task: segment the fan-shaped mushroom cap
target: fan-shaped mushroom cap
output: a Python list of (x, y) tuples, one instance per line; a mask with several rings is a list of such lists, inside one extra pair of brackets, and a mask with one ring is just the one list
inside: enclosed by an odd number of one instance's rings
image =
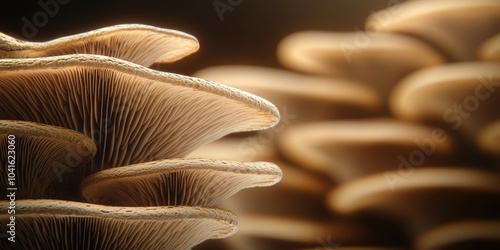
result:
[(487, 40), (480, 46), (478, 54), (479, 54), (479, 58), (486, 61), (500, 61), (500, 33), (492, 37)]
[(342, 78), (352, 80), (369, 85), (378, 90), (384, 97), (396, 83), (407, 74), (421, 68), (442, 64), (444, 60), (440, 54), (426, 44), (416, 39), (402, 35), (387, 33), (369, 33), (357, 32), (343, 33), (307, 31), (293, 34), (283, 39), (278, 48), (278, 56), (281, 62), (286, 66), (299, 71)]
[(61, 38), (46, 42), (30, 42), (18, 40), (1, 33), (0, 34), (0, 58), (23, 58), (44, 57), (71, 54), (95, 54), (115, 57), (136, 63), (145, 66), (149, 66), (155, 62), (172, 62), (180, 59), (198, 50), (199, 46), (198, 42), (196, 38), (188, 34), (174, 30), (164, 29), (146, 25), (132, 24), (112, 26), (88, 32)]
[(498, 212), (500, 208), (500, 175), (494, 172), (472, 169), (445, 167), (435, 167), (433, 168), (418, 168), (403, 181), (399, 185), (395, 190), (391, 189), (385, 173), (369, 176), (343, 184), (333, 190), (328, 199), (328, 203), (333, 210), (341, 213), (348, 214), (369, 212), (379, 214), (387, 218), (395, 219), (404, 225), (405, 229), (409, 231), (411, 235), (416, 236), (434, 227), (459, 220), (474, 219), (487, 219), (500, 218)]
[(194, 76), (222, 83), (260, 96), (269, 100), (279, 108), (282, 115), (282, 122), (286, 122), (287, 124), (314, 120), (364, 117), (376, 115), (381, 110), (381, 99), (374, 89), (346, 80), (337, 80), (300, 74), (284, 70), (255, 66), (233, 65), (229, 66), (217, 66), (203, 69), (194, 73)]
[(236, 162), (200, 159), (171, 159), (144, 163), (101, 171), (86, 178), (82, 183), (82, 195), (89, 202), (109, 205), (128, 206), (213, 206), (244, 188), (271, 186), (278, 182), (281, 178), (281, 171), (275, 164), (264, 162)]
[(491, 123), (480, 130), (476, 139), (478, 146), (485, 152), (495, 156), (500, 156), (500, 120)]
[(495, 112), (500, 104), (500, 92), (496, 90), (500, 84), (500, 63), (488, 62), (475, 62), (471, 63), (457, 63), (425, 69), (416, 72), (403, 79), (393, 92), (391, 98), (391, 109), (397, 117), (413, 121), (439, 123), (444, 126), (460, 131), (468, 137), (474, 137), (478, 130), (487, 124), (500, 118), (499, 112)]
[(367, 30), (398, 32), (419, 38), (431, 44), (445, 53), (448, 58), (459, 61), (472, 60), (476, 59), (476, 52), (481, 43), (493, 35), (500, 32), (500, 2), (496, 0), (477, 0), (473, 1), (465, 0), (443, 0), (439, 1), (427, 0), (422, 0), (418, 1), (409, 1), (399, 4), (387, 9), (374, 13), (367, 19), (366, 26)]
[[(78, 183), (83, 179), (84, 167), (93, 157), (96, 153), (96, 146), (92, 140), (82, 134), (72, 130), (31, 122), (0, 120), (0, 167), (0, 176), (2, 180), (0, 186), (0, 199), (10, 199), (5, 195), (9, 194), (8, 188), (18, 188), (15, 191), (17, 199), (30, 198), (57, 198), (74, 199), (78, 191)], [(13, 182), (8, 181), (8, 177), (12, 177)]]
[(500, 249), (500, 220), (488, 220), (484, 221), (476, 220), (472, 221), (462, 221), (450, 223), (430, 230), (419, 237), (415, 243), (417, 249), (436, 250), (477, 249)]
[[(77, 246), (82, 249), (189, 249), (207, 239), (216, 238), (223, 238), (231, 235), (238, 229), (238, 223), (235, 215), (227, 211), (217, 209), (193, 207), (113, 207), (83, 203), (55, 200), (17, 200), (15, 207), (15, 238), (16, 242), (8, 243), (5, 249), (73, 249)], [(0, 219), (3, 225), (7, 224), (11, 215), (2, 212)], [(4, 212), (9, 205), (9, 201), (0, 201), (0, 206)]]
[(74, 55), (33, 59), (13, 59), (0, 61), (0, 119), (30, 120), (74, 129), (92, 137), (98, 148), (98, 153), (94, 162), (93, 171), (97, 170), (160, 159), (182, 157), (197, 147), (230, 133), (263, 129), (273, 126), (279, 121), (279, 113), (271, 103), (261, 98), (233, 88), (200, 79), (151, 70), (122, 60), (92, 55)]
[(317, 172), (328, 173), (337, 181), (345, 181), (365, 175), (388, 170), (396, 172), (411, 172), (415, 168), (450, 161), (449, 157), (453, 155), (455, 151), (452, 138), (442, 129), (429, 127), (422, 125), (406, 123), (389, 119), (372, 119), (360, 121), (333, 121), (312, 123), (290, 127), (284, 132), (279, 143), (285, 157)]

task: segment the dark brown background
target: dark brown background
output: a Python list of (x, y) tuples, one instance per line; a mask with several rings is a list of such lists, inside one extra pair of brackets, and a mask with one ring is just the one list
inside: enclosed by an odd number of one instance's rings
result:
[[(355, 27), (362, 28), (365, 18), (370, 12), (386, 8), (391, 1), (387, 0), (280, 0), (241, 0), (240, 4), (235, 6), (233, 11), (224, 13), (224, 21), (220, 20), (213, 4), (214, 0), (166, 1), (143, 0), (137, 1), (124, 0), (120, 1), (102, 1), (64, 0), (69, 2), (60, 6), (59, 11), (49, 19), (46, 25), (39, 28), (36, 36), (25, 40), (36, 41), (44, 41), (62, 36), (69, 35), (115, 24), (132, 23), (139, 23), (180, 30), (192, 34), (200, 40), (201, 48), (197, 53), (179, 62), (160, 69), (185, 74), (207, 66), (222, 64), (252, 64), (279, 67), (275, 57), (275, 48), (281, 38), (295, 31), (310, 30), (353, 31)], [(36, 13), (43, 10), (38, 1), (0, 0), (0, 32), (22, 37), (23, 17), (32, 20)], [(227, 4), (229, 0), (217, 0)], [(44, 2), (57, 0), (40, 0)]]

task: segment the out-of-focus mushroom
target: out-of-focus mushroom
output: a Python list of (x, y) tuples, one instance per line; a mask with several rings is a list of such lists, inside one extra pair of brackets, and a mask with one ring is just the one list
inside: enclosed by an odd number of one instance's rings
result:
[[(332, 249), (337, 250), (405, 250), (405, 248), (384, 247), (371, 247), (361, 246), (357, 247), (351, 246), (353, 247), (336, 247)], [(318, 250), (318, 248), (310, 248), (308, 249), (301, 249), (304, 250)], [(324, 249), (329, 249), (327, 244), (326, 248)], [(319, 249), (324, 246), (318, 246), (320, 247)]]
[(494, 156), (500, 157), (500, 120), (498, 120), (486, 126), (479, 131), (476, 139), (477, 143), (478, 146), (485, 152), (490, 154)]
[(348, 80), (337, 80), (326, 78), (306, 75), (284, 70), (255, 66), (233, 65), (231, 66), (216, 66), (203, 69), (194, 73), (194, 76), (228, 85), (260, 96), (269, 100), (279, 108), (282, 115), (282, 122), (288, 124), (315, 120), (336, 119), (356, 118), (376, 115), (381, 109), (381, 99), (374, 89)]
[(93, 55), (74, 55), (32, 59), (6, 59), (0, 61), (0, 119), (29, 120), (74, 129), (92, 137), (99, 149), (93, 164), (92, 172), (113, 167), (168, 158), (182, 157), (197, 147), (233, 132), (252, 131), (271, 127), (279, 121), (279, 112), (270, 102), (251, 94), (230, 87), (196, 78), (155, 71), (123, 60)]
[[(75, 202), (55, 200), (17, 200), (15, 206), (15, 242), (1, 241), (6, 244), (6, 249), (75, 249), (120, 249), (189, 249), (205, 240), (213, 238), (222, 238), (232, 235), (238, 228), (237, 218), (234, 214), (224, 210), (196, 207), (114, 207)], [(10, 215), (2, 212), (0, 219), (3, 225), (10, 223)], [(9, 201), (0, 201), (0, 208), (5, 212), (9, 206)]]
[(252, 249), (267, 250), (280, 250), (321, 246), (322, 241), (328, 240), (329, 247), (344, 245), (349, 245), (376, 242), (376, 235), (362, 227), (353, 223), (324, 220), (320, 221), (305, 220), (294, 218), (282, 217), (278, 215), (274, 216), (250, 215), (242, 215), (240, 218), (240, 227), (237, 234), (229, 238), (223, 240), (231, 249), (254, 250)]
[(490, 62), (472, 62), (451, 64), (421, 70), (410, 75), (401, 82), (392, 93), (390, 103), (393, 113), (400, 118), (413, 121), (431, 123), (458, 131), (471, 141), (482, 127), (500, 118), (500, 114), (495, 111), (500, 104), (500, 92), (495, 90), (500, 84), (500, 63)]
[(437, 226), (444, 225), (455, 221), (499, 219), (500, 199), (500, 175), (494, 172), (475, 169), (470, 169), (446, 167), (417, 168), (393, 189), (388, 181), (386, 173), (382, 173), (362, 178), (342, 185), (334, 189), (328, 198), (328, 203), (334, 211), (344, 214), (369, 214), (398, 222), (414, 238)]
[(472, 60), (476, 59), (476, 52), (478, 48), (486, 39), (500, 32), (500, 2), (496, 0), (478, 0), (474, 1), (464, 0), (443, 0), (439, 1), (425, 0), (419, 1), (408, 1), (403, 3), (399, 3), (381, 11), (373, 13), (367, 20), (366, 25), (366, 30), (389, 32), (396, 32), (416, 37), (428, 42), (441, 51), (450, 59), (454, 61), (459, 61)]
[(402, 35), (387, 33), (369, 33), (359, 32), (343, 33), (307, 31), (293, 34), (283, 39), (278, 48), (278, 56), (282, 64), (293, 69), (304, 72), (336, 77), (359, 82), (368, 85), (373, 88), (379, 90), (380, 94), (385, 98), (393, 86), (406, 75), (421, 68), (442, 64), (444, 60), (440, 54), (431, 47), (415, 38)]
[(500, 34), (498, 34), (494, 36), (485, 41), (480, 47), (478, 51), (479, 56), (478, 57), (483, 60), (488, 61), (500, 61)]
[(272, 216), (272, 215), (284, 217), (297, 218), (313, 220), (319, 220), (327, 218), (331, 215), (324, 204), (324, 197), (333, 185), (329, 182), (328, 178), (311, 173), (283, 161), (276, 161), (283, 172), (283, 179), (270, 189), (250, 189), (244, 190), (226, 200), (220, 203), (220, 207), (234, 212), (239, 215), (250, 214), (255, 214)]
[(232, 136), (230, 135), (220, 139), (201, 146), (196, 149), (184, 157), (186, 158), (202, 158), (223, 160), (244, 161), (274, 161), (277, 157), (278, 153), (275, 147), (275, 133), (273, 128), (267, 130), (261, 131), (255, 134), (238, 134), (242, 136)]
[(281, 171), (275, 164), (264, 162), (237, 162), (200, 159), (169, 159), (104, 170), (87, 177), (82, 183), (82, 195), (88, 202), (107, 205), (128, 206), (203, 206), (208, 207), (213, 206), (245, 188), (270, 186), (280, 181), (281, 177)]
[(448, 224), (432, 229), (425, 233), (416, 240), (415, 245), (415, 249), (438, 250), (451, 250), (474, 249), (480, 249), (489, 250), (500, 249), (500, 220), (488, 220), (484, 221), (476, 220), (470, 221), (461, 221)]
[(433, 165), (433, 164), (449, 162), (449, 158), (456, 152), (453, 143), (454, 139), (442, 129), (388, 119), (369, 119), (367, 120), (318, 122), (289, 127), (283, 134), (279, 143), (280, 149), (285, 157), (299, 164), (316, 172), (329, 174), (335, 180), (343, 182), (366, 175), (383, 171), (390, 171), (408, 173), (414, 168)]
[(37, 198), (77, 199), (78, 184), (84, 177), (84, 168), (96, 153), (96, 146), (92, 140), (82, 134), (72, 130), (31, 122), (0, 120), (0, 167), (0, 178), (2, 179), (0, 187), (0, 199), (10, 199), (5, 195), (9, 194), (8, 188), (14, 188), (16, 199)]
[(25, 58), (44, 57), (71, 54), (95, 54), (115, 57), (136, 63), (145, 66), (149, 66), (156, 62), (160, 63), (176, 61), (198, 50), (199, 46), (197, 39), (190, 35), (176, 30), (164, 29), (146, 25), (132, 24), (112, 26), (88, 32), (61, 38), (45, 42), (30, 42), (18, 40), (1, 33), (0, 34), (0, 58)]

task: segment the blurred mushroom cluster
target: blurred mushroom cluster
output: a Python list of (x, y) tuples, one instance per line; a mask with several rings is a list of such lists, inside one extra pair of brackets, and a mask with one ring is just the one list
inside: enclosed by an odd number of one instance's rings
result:
[(154, 63), (169, 63), (185, 57), (198, 49), (198, 41), (190, 35), (181, 32), (142, 25), (119, 25), (41, 43), (35, 43), (18, 40), (0, 33), (0, 197), (1, 249), (189, 249), (207, 239), (228, 237), (239, 228), (236, 215), (226, 210), (214, 208), (223, 200), (243, 189), (273, 185), (281, 180), (281, 170), (273, 163), (206, 159), (187, 159), (181, 158), (196, 148), (231, 133), (261, 130), (274, 126), (281, 118), (275, 106), (262, 98), (227, 86), (197, 78), (153, 70), (147, 67)]
[(284, 68), (270, 68), (253, 65), (226, 65), (210, 67), (197, 71), (194, 76), (212, 80), (262, 96), (275, 104), (280, 111), (282, 119), (274, 128), (259, 132), (230, 135), (199, 148), (188, 156), (249, 161), (265, 160), (278, 164), (283, 170), (283, 180), (270, 190), (245, 190), (225, 201), (222, 206), (237, 213), (242, 221), (239, 232), (232, 237), (216, 242), (205, 242), (196, 249), (439, 249), (500, 249), (500, 91), (500, 1), (494, 0), (415, 0), (405, 2), (393, 1), (387, 9), (373, 13), (367, 18), (365, 30), (349, 32), (306, 31), (288, 35), (277, 45), (277, 56)]

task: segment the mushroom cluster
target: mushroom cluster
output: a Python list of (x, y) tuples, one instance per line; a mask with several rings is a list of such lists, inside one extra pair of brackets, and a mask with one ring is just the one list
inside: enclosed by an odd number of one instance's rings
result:
[(281, 180), (281, 170), (273, 163), (206, 159), (183, 159), (185, 155), (202, 145), (218, 139), (230, 133), (262, 130), (273, 126), (281, 119), (278, 110), (267, 100), (237, 89), (202, 79), (148, 69), (154, 63), (170, 63), (198, 50), (198, 41), (190, 35), (177, 31), (142, 25), (119, 25), (41, 43), (35, 43), (18, 40), (0, 33), (0, 184), (0, 217), (2, 232), (0, 249), (188, 249), (208, 239), (224, 238), (235, 233), (239, 224), (236, 215), (226, 210), (215, 208), (221, 201), (245, 188), (271, 186)]
[(201, 249), (364, 249), (500, 249), (500, 113), (496, 111), (500, 103), (500, 93), (497, 89), (500, 84), (500, 0), (469, 0), (415, 0), (401, 3), (397, 1), (384, 10), (372, 13), (367, 19), (365, 31), (346, 32), (304, 31), (287, 36), (277, 46), (277, 55), (284, 69), (244, 65), (215, 66), (197, 71), (194, 75), (219, 82), (263, 96), (277, 105), (283, 118), (276, 127), (257, 133), (245, 133), (229, 136), (195, 150), (189, 157), (205, 156), (214, 152), (226, 152), (217, 156), (222, 158), (232, 156), (234, 160), (264, 160), (278, 163), (283, 169), (283, 179), (272, 191), (247, 190), (225, 201), (223, 206), (237, 212), (244, 223), (236, 236), (222, 240), (218, 246), (202, 245)]

